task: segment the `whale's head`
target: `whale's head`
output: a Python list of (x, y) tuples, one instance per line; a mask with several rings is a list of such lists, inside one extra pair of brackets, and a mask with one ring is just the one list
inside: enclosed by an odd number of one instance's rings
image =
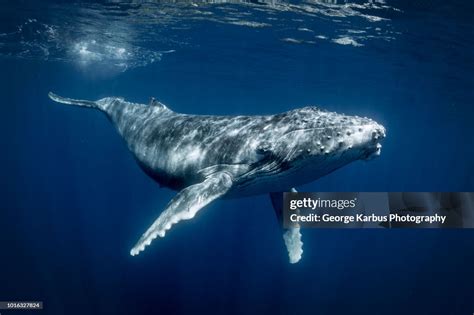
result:
[(386, 135), (384, 126), (369, 118), (340, 114), (319, 109), (315, 107), (308, 107), (291, 112), (288, 118), (292, 121), (292, 128), (287, 130), (281, 139), (279, 147), (285, 158), (286, 165), (290, 168), (302, 168), (306, 170), (313, 169), (321, 176), (349, 163), (358, 160), (369, 160), (380, 155), (382, 146), (381, 142)]

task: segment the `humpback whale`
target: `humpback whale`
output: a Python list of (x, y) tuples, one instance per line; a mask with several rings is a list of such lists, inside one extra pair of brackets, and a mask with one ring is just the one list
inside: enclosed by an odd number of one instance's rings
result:
[[(196, 213), (218, 198), (233, 198), (261, 194), (269, 194), (277, 216), (281, 217), (283, 191), (296, 191), (294, 187), (311, 182), (353, 161), (368, 160), (380, 155), (381, 141), (385, 136), (385, 128), (371, 119), (335, 113), (314, 107), (305, 107), (273, 115), (236, 116), (193, 115), (174, 112), (162, 103), (152, 98), (149, 104), (132, 103), (117, 97), (108, 97), (95, 101), (71, 99), (48, 93), (51, 100), (61, 103), (97, 109), (103, 112), (114, 125), (142, 169), (160, 185), (177, 191), (176, 195), (141, 237), (129, 253), (136, 256), (157, 237), (163, 237), (172, 226), (183, 220), (193, 219)], [(296, 226), (282, 232), (291, 264), (298, 262), (303, 254), (300, 228)]]

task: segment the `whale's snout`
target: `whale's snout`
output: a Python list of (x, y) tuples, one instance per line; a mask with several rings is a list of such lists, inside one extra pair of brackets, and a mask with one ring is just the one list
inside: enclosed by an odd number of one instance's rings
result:
[(363, 155), (363, 160), (370, 160), (374, 158), (379, 156), (381, 153), (382, 144), (381, 143), (386, 136), (386, 132), (385, 127), (377, 123), (374, 122), (364, 127), (365, 133), (364, 138), (366, 138), (362, 141), (363, 145), (365, 141), (365, 149)]
[(348, 157), (350, 156), (354, 160), (360, 159), (365, 160), (373, 159), (381, 154), (382, 142), (386, 136), (386, 130), (384, 126), (377, 122), (369, 118), (365, 117), (340, 115), (339, 124), (336, 124), (338, 132), (336, 134), (339, 146), (334, 152)]
[(292, 130), (291, 135), (294, 146), (288, 148), (288, 141), (282, 141), (282, 152), (298, 152), (302, 154), (295, 154), (289, 155), (295, 160), (301, 157), (301, 160), (305, 160), (309, 157), (314, 157), (319, 160), (322, 155), (326, 161), (333, 161), (332, 167), (337, 168), (350, 162), (361, 159), (366, 160), (371, 159), (380, 155), (382, 145), (381, 143), (386, 136), (386, 130), (383, 125), (369, 118), (335, 113), (336, 112), (322, 111), (311, 107), (302, 109), (296, 112), (298, 119), (298, 136), (295, 130)]

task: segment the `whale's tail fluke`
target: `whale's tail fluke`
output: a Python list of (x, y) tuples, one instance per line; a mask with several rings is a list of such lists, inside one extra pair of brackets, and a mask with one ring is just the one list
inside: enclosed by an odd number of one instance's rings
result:
[(49, 91), (48, 95), (53, 101), (64, 104), (80, 106), (84, 107), (95, 108), (99, 108), (98, 104), (96, 102), (92, 101), (85, 100), (81, 100), (66, 98), (57, 95)]

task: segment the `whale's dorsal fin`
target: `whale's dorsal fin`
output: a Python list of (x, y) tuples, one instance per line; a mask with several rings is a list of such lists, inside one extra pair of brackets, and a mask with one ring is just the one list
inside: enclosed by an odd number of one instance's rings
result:
[(165, 209), (143, 235), (129, 253), (133, 256), (138, 254), (158, 236), (164, 237), (167, 230), (180, 221), (192, 219), (198, 211), (213, 201), (226, 193), (232, 187), (232, 177), (226, 172), (219, 172), (213, 174), (200, 183), (189, 186), (181, 191), (170, 201)]
[(151, 97), (149, 104), (149, 106), (151, 106), (163, 108), (169, 110), (169, 108), (165, 105), (157, 100), (153, 97)]

